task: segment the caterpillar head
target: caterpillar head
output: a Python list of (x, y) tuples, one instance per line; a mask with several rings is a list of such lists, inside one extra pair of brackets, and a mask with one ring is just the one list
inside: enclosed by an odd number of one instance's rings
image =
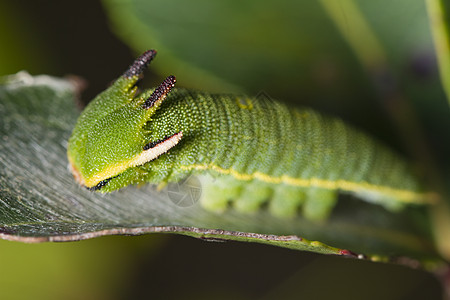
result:
[(176, 145), (182, 139), (182, 132), (174, 132), (160, 140), (149, 140), (149, 136), (144, 128), (145, 124), (149, 121), (173, 87), (176, 81), (174, 76), (167, 77), (156, 89), (144, 92), (138, 96), (136, 85), (147, 66), (156, 55), (156, 51), (150, 50), (141, 55), (114, 84), (95, 98), (85, 109), (80, 116), (69, 140), (68, 147), (68, 158), (73, 175), (79, 184), (91, 190), (110, 191), (121, 187), (135, 180), (127, 171), (155, 159)]

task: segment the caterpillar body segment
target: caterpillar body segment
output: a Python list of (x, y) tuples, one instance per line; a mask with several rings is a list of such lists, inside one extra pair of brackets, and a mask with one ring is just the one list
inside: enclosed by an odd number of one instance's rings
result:
[(265, 206), (277, 216), (292, 217), (300, 210), (309, 219), (325, 219), (335, 204), (339, 192), (350, 193), (363, 200), (382, 205), (391, 210), (398, 209), (407, 204), (424, 204), (429, 200), (421, 191), (420, 185), (405, 160), (374, 139), (336, 118), (331, 118), (309, 109), (292, 108), (278, 102), (237, 95), (215, 94), (174, 88), (175, 77), (169, 76), (159, 87), (137, 95), (135, 86), (144, 68), (157, 52), (146, 52), (109, 88), (94, 99), (81, 115), (69, 141), (68, 156), (74, 176), (81, 185), (98, 192), (110, 192), (132, 184), (150, 183), (161, 184), (180, 180), (191, 174), (204, 178), (211, 176), (214, 180), (203, 180), (202, 205), (209, 210), (222, 211), (231, 206), (242, 212), (253, 212)]

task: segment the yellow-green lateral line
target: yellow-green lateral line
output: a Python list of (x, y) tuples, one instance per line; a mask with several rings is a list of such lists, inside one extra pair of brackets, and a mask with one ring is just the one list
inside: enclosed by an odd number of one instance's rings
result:
[(299, 178), (295, 178), (285, 175), (279, 177), (275, 177), (261, 172), (256, 172), (249, 174), (241, 173), (231, 168), (227, 169), (222, 168), (214, 164), (194, 164), (187, 166), (181, 166), (180, 168), (187, 171), (198, 170), (212, 170), (221, 174), (231, 175), (239, 180), (246, 181), (255, 179), (272, 184), (278, 184), (282, 183), (299, 187), (314, 187), (352, 192), (360, 192), (365, 190), (379, 193), (396, 199), (401, 202), (408, 203), (424, 204), (427, 203), (435, 203), (437, 198), (432, 195), (419, 193), (404, 189), (397, 189), (390, 187), (372, 184), (364, 181), (360, 182), (355, 182), (344, 180), (330, 180), (318, 178), (311, 178), (307, 179)]

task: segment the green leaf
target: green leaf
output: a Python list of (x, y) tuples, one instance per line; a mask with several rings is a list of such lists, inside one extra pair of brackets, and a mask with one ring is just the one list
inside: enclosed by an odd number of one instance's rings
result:
[[(366, 87), (368, 82), (361, 76), (361, 69), (318, 1), (302, 1), (293, 3), (292, 1), (248, 1), (244, 3), (236, 1), (177, 1), (105, 0), (104, 4), (112, 21), (113, 28), (138, 54), (149, 48), (156, 48), (159, 52), (158, 62), (151, 66), (164, 75), (169, 71), (177, 75), (178, 85), (216, 92), (238, 92), (243, 91), (254, 96), (262, 89), (276, 99), (299, 101), (299, 91), (303, 100), (324, 102), (323, 98), (331, 95), (345, 103), (354, 91)], [(318, 95), (317, 88), (325, 84), (329, 89)]]
[[(432, 78), (434, 84), (421, 82), (424, 77), (429, 80), (433, 75), (433, 46), (425, 4), (423, 0), (377, 1), (364, 0), (344, 1), (250, 1), (242, 2), (231, 0), (217, 2), (196, 0), (188, 1), (103, 0), (115, 32), (139, 54), (151, 47), (159, 50), (161, 54), (154, 66), (160, 73), (165, 74), (169, 71), (177, 75), (180, 85), (212, 91), (242, 91), (254, 95), (263, 90), (277, 99), (313, 104), (317, 106), (330, 105), (341, 114), (350, 111), (371, 111), (370, 102), (376, 101), (377, 96), (364, 68), (364, 62), (370, 61), (374, 65), (387, 62), (394, 69), (393, 78), (384, 78), (379, 84), (389, 84), (388, 80), (395, 79), (406, 85), (408, 95), (415, 96), (419, 87), (426, 90), (428, 97), (438, 98), (442, 96), (437, 76)], [(354, 52), (355, 44), (366, 50)], [(340, 20), (341, 29), (335, 20)]]
[(75, 103), (76, 88), (67, 80), (43, 76), (32, 77), (25, 72), (1, 79), (0, 93), (0, 238), (28, 242), (57, 241), (70, 241), (115, 234), (141, 234), (154, 232), (177, 233), (211, 240), (232, 240), (263, 243), (300, 250), (386, 261), (390, 257), (407, 256), (427, 262), (438, 259), (429, 228), (429, 219), (425, 208), (410, 208), (400, 213), (392, 214), (380, 207), (349, 198), (342, 198), (328, 221), (320, 223), (311, 222), (299, 216), (293, 219), (279, 219), (263, 211), (254, 215), (241, 215), (231, 210), (223, 214), (216, 214), (203, 210), (195, 200), (195, 196), (188, 201), (178, 201), (190, 194), (173, 194), (175, 190), (165, 190), (158, 192), (154, 186), (130, 187), (115, 193), (103, 195), (85, 190), (76, 184), (69, 170), (66, 155), (67, 140), (78, 115)]
[(434, 38), (435, 47), (440, 69), (441, 80), (447, 96), (448, 101), (450, 102), (450, 32), (449, 28), (450, 24), (450, 5), (448, 1), (440, 0), (428, 0), (426, 2), (430, 19), (431, 27)]

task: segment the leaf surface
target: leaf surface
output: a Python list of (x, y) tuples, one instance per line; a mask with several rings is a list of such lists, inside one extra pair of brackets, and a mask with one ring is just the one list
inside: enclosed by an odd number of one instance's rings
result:
[(46, 76), (31, 76), (25, 72), (1, 79), (0, 91), (0, 238), (28, 242), (57, 241), (71, 241), (113, 234), (141, 234), (153, 232), (177, 233), (211, 240), (233, 240), (263, 243), (300, 250), (365, 258), (376, 260), (385, 259), (389, 256), (407, 256), (417, 259), (433, 259), (438, 257), (431, 238), (428, 215), (425, 208), (411, 208), (397, 214), (389, 213), (381, 207), (350, 198), (342, 198), (328, 221), (320, 223), (311, 222), (299, 216), (293, 219), (279, 219), (262, 210), (256, 215), (241, 215), (231, 210), (223, 214), (217, 214), (206, 211), (195, 201), (187, 204), (178, 202), (167, 189), (159, 192), (152, 186), (130, 187), (111, 194), (97, 194), (82, 188), (76, 184), (69, 170), (66, 155), (67, 141), (79, 113), (75, 105), (76, 89), (70, 81)]

